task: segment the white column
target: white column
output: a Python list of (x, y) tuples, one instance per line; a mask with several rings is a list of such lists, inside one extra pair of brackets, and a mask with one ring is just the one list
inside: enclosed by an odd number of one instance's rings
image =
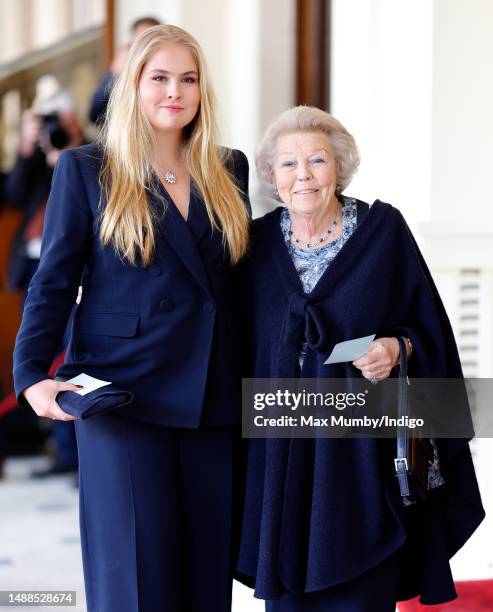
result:
[(431, 68), (432, 44), (432, 13), (433, 3), (427, 0), (332, 0), (331, 61), (332, 80), (331, 111), (353, 134), (360, 148), (362, 159), (360, 170), (346, 192), (371, 203), (377, 197), (398, 207), (413, 227), (418, 220), (429, 217), (430, 201), (430, 166), (432, 73)]
[(17, 90), (12, 90), (5, 93), (1, 101), (2, 122), (5, 132), (3, 138), (3, 150), (7, 168), (14, 164), (19, 147), (20, 133), (21, 113), (22, 113), (20, 92)]
[(18, 58), (29, 50), (30, 14), (30, 4), (29, 0), (19, 0), (13, 4), (10, 0), (0, 0), (0, 64)]
[(71, 2), (67, 0), (31, 0), (32, 4), (32, 32), (31, 49), (35, 49), (44, 47), (54, 43), (70, 35), (73, 30), (73, 7)]
[(492, 111), (493, 103), (493, 2), (485, 0), (434, 0), (433, 85), (432, 178), (432, 206), (433, 218), (452, 218), (460, 222), (473, 216), (482, 222), (487, 219), (492, 219), (491, 206), (491, 174), (493, 131)]
[(101, 0), (81, 0), (72, 0), (73, 24), (73, 30), (77, 32), (86, 28), (103, 25), (106, 19), (106, 4)]
[[(256, 58), (252, 58), (251, 68), (257, 76), (259, 90), (257, 94), (258, 114), (252, 121), (252, 125), (256, 126), (256, 130), (251, 132), (251, 189), (254, 216), (263, 214), (277, 205), (260, 191), (254, 167), (254, 152), (267, 125), (283, 111), (294, 105), (295, 101), (296, 57), (296, 3), (283, 0), (271, 0), (267, 2), (260, 2), (256, 27), (258, 31), (258, 41), (255, 48)], [(251, 127), (246, 125), (245, 130)]]

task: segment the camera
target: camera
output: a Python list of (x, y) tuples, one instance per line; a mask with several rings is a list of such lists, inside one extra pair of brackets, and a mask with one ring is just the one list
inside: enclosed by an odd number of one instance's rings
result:
[(40, 118), (42, 126), (42, 130), (47, 136), (52, 147), (59, 150), (65, 149), (69, 143), (69, 136), (60, 123), (57, 113), (41, 114)]

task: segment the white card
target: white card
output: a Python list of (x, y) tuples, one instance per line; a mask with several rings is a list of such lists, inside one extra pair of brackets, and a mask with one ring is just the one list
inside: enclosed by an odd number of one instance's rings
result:
[(83, 373), (81, 373), (75, 377), (65, 382), (83, 386), (84, 388), (76, 391), (78, 394), (83, 396), (97, 389), (111, 384), (111, 382), (101, 380), (88, 375)]
[(376, 334), (342, 342), (336, 344), (328, 359), (323, 364), (332, 364), (352, 361), (364, 355), (368, 350)]

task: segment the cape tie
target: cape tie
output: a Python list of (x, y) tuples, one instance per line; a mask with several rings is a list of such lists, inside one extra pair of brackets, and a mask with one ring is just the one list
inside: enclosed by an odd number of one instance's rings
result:
[[(327, 339), (325, 335), (326, 331), (322, 315), (319, 310), (316, 303), (311, 301), (309, 297), (301, 293), (294, 293), (290, 296), (289, 303), (289, 320), (286, 331), (289, 337), (287, 340), (290, 345), (289, 339), (299, 342), (300, 332), (304, 331), (304, 339), (309, 348), (316, 351), (321, 351), (326, 344)], [(297, 345), (297, 349), (302, 348)]]

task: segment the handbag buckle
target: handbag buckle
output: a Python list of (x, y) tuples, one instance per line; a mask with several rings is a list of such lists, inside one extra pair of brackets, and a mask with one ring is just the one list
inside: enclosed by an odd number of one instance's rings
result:
[(395, 467), (395, 471), (398, 473), (402, 471), (402, 466), (404, 466), (404, 469), (407, 473), (408, 469), (407, 457), (402, 457), (400, 458), (395, 458), (394, 461)]

